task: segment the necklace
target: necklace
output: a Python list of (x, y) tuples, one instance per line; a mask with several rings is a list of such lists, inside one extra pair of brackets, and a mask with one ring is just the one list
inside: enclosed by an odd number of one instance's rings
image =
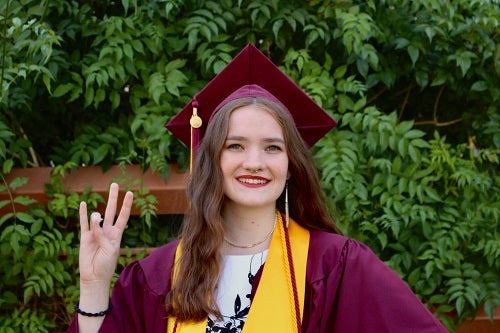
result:
[(255, 247), (263, 243), (269, 239), (273, 233), (275, 229), (277, 221), (277, 216), (276, 216), (273, 228), (270, 231), (263, 239), (257, 242), (247, 245), (242, 245), (236, 244), (230, 241), (224, 236), (224, 241), (230, 245), (237, 248), (242, 248), (246, 249)]

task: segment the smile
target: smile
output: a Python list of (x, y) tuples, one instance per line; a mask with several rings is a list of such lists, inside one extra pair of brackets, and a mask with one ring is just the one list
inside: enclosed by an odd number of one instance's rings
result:
[(238, 178), (238, 182), (239, 181), (243, 183), (255, 185), (265, 184), (269, 181), (261, 178), (258, 179), (256, 178)]

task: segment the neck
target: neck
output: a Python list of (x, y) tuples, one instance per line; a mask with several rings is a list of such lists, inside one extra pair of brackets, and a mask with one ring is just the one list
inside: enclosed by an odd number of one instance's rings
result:
[(223, 252), (226, 254), (249, 254), (261, 252), (269, 246), (276, 219), (276, 211), (274, 207), (271, 209), (242, 209), (236, 210), (226, 206), (223, 212), (225, 235), (226, 241), (223, 246)]

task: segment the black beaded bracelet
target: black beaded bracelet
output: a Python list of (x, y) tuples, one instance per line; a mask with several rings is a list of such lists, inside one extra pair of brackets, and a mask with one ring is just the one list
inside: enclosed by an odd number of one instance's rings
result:
[(107, 309), (103, 311), (101, 311), (97, 313), (89, 313), (84, 311), (79, 308), (79, 302), (78, 300), (75, 304), (75, 311), (79, 314), (89, 317), (100, 317), (104, 316), (109, 313), (110, 313), (113, 307), (111, 302), (110, 300), (109, 305)]

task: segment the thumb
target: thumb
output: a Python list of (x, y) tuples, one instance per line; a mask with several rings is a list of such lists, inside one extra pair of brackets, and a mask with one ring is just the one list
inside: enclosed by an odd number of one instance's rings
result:
[(103, 220), (100, 213), (98, 212), (93, 212), (90, 217), (90, 226), (91, 230), (96, 230), (101, 229), (101, 223)]
[(114, 250), (108, 239), (106, 237), (103, 229), (101, 225), (103, 220), (99, 212), (95, 212), (91, 214), (90, 221), (90, 225), (91, 231), (97, 244), (101, 247), (104, 252), (111, 254)]

